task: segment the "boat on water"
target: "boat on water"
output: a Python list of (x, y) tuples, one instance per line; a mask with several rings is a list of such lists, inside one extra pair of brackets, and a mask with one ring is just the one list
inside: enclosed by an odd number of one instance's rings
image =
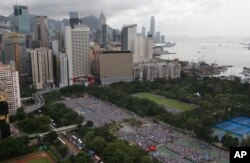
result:
[(243, 70), (244, 71), (250, 72), (250, 68), (244, 67)]
[(250, 75), (250, 68), (244, 67), (243, 70), (242, 74), (247, 77), (249, 77)]

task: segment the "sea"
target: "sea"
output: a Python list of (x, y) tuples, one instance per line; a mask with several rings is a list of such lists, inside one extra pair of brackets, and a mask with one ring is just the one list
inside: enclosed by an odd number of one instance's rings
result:
[(182, 61), (196, 62), (203, 61), (204, 61), (210, 64), (212, 63), (216, 63), (220, 66), (234, 66), (232, 67), (227, 69), (227, 71), (219, 75), (225, 76), (234, 75), (242, 77), (245, 77), (240, 73), (243, 71), (243, 67), (250, 67), (250, 50), (248, 50), (247, 45), (243, 45), (240, 41), (194, 41), (186, 42), (188, 41), (183, 42), (179, 41), (178, 43), (177, 41), (175, 46), (170, 48), (165, 48), (163, 49), (171, 53), (177, 53), (175, 54), (164, 54), (160, 56), (160, 58), (165, 59), (173, 59), (177, 58)]

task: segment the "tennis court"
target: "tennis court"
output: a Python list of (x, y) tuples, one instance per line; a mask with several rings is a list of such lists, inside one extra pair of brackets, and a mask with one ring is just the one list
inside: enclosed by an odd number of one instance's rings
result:
[(222, 129), (229, 132), (236, 134), (241, 136), (248, 135), (250, 134), (250, 118), (242, 117), (236, 117), (230, 120), (225, 121), (216, 125), (217, 128)]

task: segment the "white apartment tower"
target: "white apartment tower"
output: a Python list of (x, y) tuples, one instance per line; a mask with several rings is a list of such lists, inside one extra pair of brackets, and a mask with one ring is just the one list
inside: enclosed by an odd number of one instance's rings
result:
[(153, 50), (152, 45), (153, 47), (153, 41), (152, 37), (146, 37), (142, 35), (137, 35), (134, 41), (134, 48), (133, 63), (135, 63), (142, 62), (147, 60), (152, 59)]
[(60, 56), (60, 87), (63, 87), (68, 86), (69, 82), (68, 77), (68, 60), (65, 53), (61, 53)]
[(66, 27), (65, 30), (65, 35), (66, 53), (68, 60), (68, 65), (69, 81), (69, 85), (72, 85), (78, 83), (84, 83), (83, 78), (89, 74), (90, 67), (89, 64), (90, 41), (90, 30), (88, 27), (80, 26), (75, 26), (75, 29), (71, 29), (70, 27)]
[(53, 67), (53, 61), (52, 50), (50, 49), (44, 48), (41, 48), (37, 49), (31, 50), (31, 56), (32, 74), (33, 84), (36, 89), (42, 89), (53, 86), (54, 82)]
[(21, 107), (20, 89), (19, 86), (19, 75), (15, 68), (8, 65), (1, 65), (0, 63), (0, 85), (4, 88), (2, 88), (5, 93), (7, 100), (7, 101), (9, 108), (9, 114), (15, 114), (17, 109)]

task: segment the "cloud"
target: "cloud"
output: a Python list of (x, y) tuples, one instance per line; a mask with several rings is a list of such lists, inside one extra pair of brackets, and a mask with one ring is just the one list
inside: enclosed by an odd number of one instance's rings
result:
[[(250, 3), (246, 0), (145, 0), (141, 1), (131, 0), (40, 0), (42, 1), (34, 0), (18, 0), (19, 5), (27, 5), (31, 14), (38, 15), (46, 15), (50, 18), (59, 19), (68, 18), (69, 11), (79, 11), (82, 16), (93, 15), (98, 17), (102, 9), (107, 17), (107, 21), (113, 28), (121, 28), (123, 24), (127, 24), (138, 23), (138, 31), (140, 31), (141, 26), (149, 27), (149, 21), (151, 16), (154, 15), (156, 19), (156, 29), (167, 35), (189, 35), (193, 36), (212, 35), (220, 34), (224, 35), (241, 33), (242, 35), (248, 32), (246, 29), (250, 28), (250, 23), (247, 22), (249, 13)], [(0, 9), (0, 15), (10, 15), (13, 11), (13, 4), (15, 4), (15, 0), (7, 0), (1, 2)], [(233, 25), (235, 32), (226, 28)]]

